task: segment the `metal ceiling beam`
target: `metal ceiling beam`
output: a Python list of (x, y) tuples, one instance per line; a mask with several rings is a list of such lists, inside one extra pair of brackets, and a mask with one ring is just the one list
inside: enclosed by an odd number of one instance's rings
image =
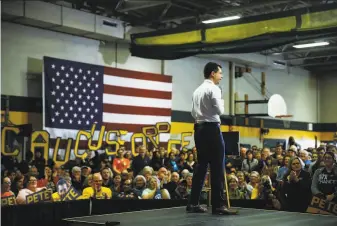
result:
[[(217, 12), (218, 15), (228, 13), (234, 13), (241, 12), (247, 10), (251, 10), (259, 8), (264, 7), (282, 4), (287, 3), (294, 2), (294, 0), (276, 0), (278, 1), (258, 2), (254, 3), (245, 5), (244, 6), (234, 7), (227, 6), (221, 7), (214, 7), (207, 8), (205, 9), (205, 13), (202, 15), (208, 14), (211, 12)], [(196, 17), (194, 16), (185, 16), (183, 17), (179, 17), (169, 18), (161, 22), (167, 22), (181, 20), (193, 19)]]
[(293, 53), (298, 53), (315, 52), (322, 51), (337, 50), (337, 46), (329, 46), (327, 47), (317, 47), (301, 49), (296, 49), (282, 52), (278, 52), (270, 53), (270, 55), (279, 55)]
[(304, 60), (315, 59), (324, 58), (333, 57), (337, 57), (337, 54), (325, 54), (323, 55), (316, 56), (306, 57), (301, 57), (295, 58), (297, 57), (291, 58), (287, 58), (283, 60), (285, 61), (289, 61)]
[(337, 64), (337, 61), (335, 60), (334, 61), (330, 61), (320, 62), (314, 63), (302, 64), (294, 65), (290, 65), (288, 66), (295, 67), (311, 67), (322, 66), (326, 65)]

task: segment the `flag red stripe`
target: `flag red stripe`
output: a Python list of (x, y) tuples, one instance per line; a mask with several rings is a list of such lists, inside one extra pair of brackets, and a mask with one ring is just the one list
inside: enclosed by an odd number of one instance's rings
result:
[(109, 94), (121, 95), (128, 96), (142, 97), (149, 98), (168, 99), (171, 100), (172, 96), (172, 93), (170, 92), (161, 91), (149, 90), (143, 89), (131, 88), (116, 86), (108, 85), (104, 85), (104, 93)]
[[(88, 141), (86, 140), (80, 140), (79, 144), (78, 149), (88, 149)], [(67, 147), (67, 140), (61, 140), (59, 146), (59, 150), (62, 149), (66, 149)], [(53, 149), (55, 148), (56, 140), (57, 139), (50, 139), (50, 148)], [(125, 142), (124, 145), (126, 148), (126, 150), (131, 150), (131, 142)], [(160, 142), (158, 146), (161, 147), (167, 148), (168, 142)], [(106, 148), (108, 146), (105, 141), (103, 141), (100, 150), (102, 150)], [(76, 140), (73, 140), (71, 147), (71, 149), (74, 149)], [(143, 143), (139, 142), (136, 142), (136, 146), (140, 145)], [(97, 144), (97, 141), (93, 141), (92, 144)], [(148, 142), (148, 144), (151, 144), (151, 142)], [(112, 147), (113, 151), (115, 147)]]
[(171, 83), (172, 83), (172, 76), (163, 75), (159, 74), (143, 72), (127, 70), (123, 69), (116, 68), (104, 67), (104, 74), (109, 75), (113, 75), (113, 76), (129, 78), (145, 80), (162, 82)]
[(154, 126), (152, 125), (136, 124), (132, 124), (114, 123), (107, 123), (103, 122), (103, 126), (104, 124), (106, 127), (106, 131), (111, 130), (125, 130), (131, 133), (137, 133), (142, 132), (142, 128), (145, 127)]
[(162, 108), (142, 107), (131, 106), (121, 105), (108, 104), (104, 104), (103, 107), (103, 111), (109, 113), (125, 114), (144, 115), (163, 116), (171, 116), (171, 109)]

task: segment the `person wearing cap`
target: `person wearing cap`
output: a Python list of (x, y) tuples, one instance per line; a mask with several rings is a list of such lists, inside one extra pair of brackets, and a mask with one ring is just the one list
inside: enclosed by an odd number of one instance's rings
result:
[(231, 199), (244, 199), (244, 195), (243, 192), (241, 192), (238, 186), (238, 178), (234, 175), (230, 175), (228, 178), (228, 183), (229, 187), (228, 192), (230, 200)]

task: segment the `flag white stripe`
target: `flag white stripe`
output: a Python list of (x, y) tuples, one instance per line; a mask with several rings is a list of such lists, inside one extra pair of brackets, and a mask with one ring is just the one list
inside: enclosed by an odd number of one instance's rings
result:
[[(45, 127), (45, 131), (46, 131), (50, 134), (50, 138), (55, 139), (58, 137), (62, 138), (63, 139), (67, 139), (71, 138), (75, 140), (76, 140), (77, 134), (78, 134), (78, 130), (66, 129), (60, 129)], [(171, 135), (172, 134), (166, 133), (161, 133), (159, 138), (161, 142), (166, 142), (170, 139)], [(127, 133), (126, 135), (122, 135), (121, 138), (123, 140), (129, 142), (131, 141), (131, 137), (133, 133)], [(99, 131), (95, 131), (93, 138), (94, 141), (97, 141), (99, 136)], [(116, 139), (115, 133), (110, 135), (110, 140), (112, 140)], [(81, 136), (81, 140), (86, 140), (88, 139), (84, 136)], [(104, 135), (103, 140), (104, 141), (106, 140), (106, 136), (107, 130)]]
[(131, 106), (147, 107), (162, 108), (166, 108), (171, 109), (172, 103), (172, 101), (170, 100), (161, 99), (151, 98), (138, 97), (128, 96), (109, 94), (103, 94), (103, 103), (108, 104), (124, 105)]
[(172, 83), (161, 82), (155, 81), (144, 80), (129, 78), (120, 77), (111, 75), (104, 75), (104, 84), (109, 85), (125, 87), (130, 88), (134, 88), (151, 90), (172, 92)]
[(103, 112), (103, 122), (108, 123), (112, 123), (131, 124), (139, 124), (150, 125), (154, 125), (158, 122), (166, 122), (170, 123), (171, 117), (169, 116), (163, 116), (143, 115), (125, 114), (121, 114), (109, 113)]

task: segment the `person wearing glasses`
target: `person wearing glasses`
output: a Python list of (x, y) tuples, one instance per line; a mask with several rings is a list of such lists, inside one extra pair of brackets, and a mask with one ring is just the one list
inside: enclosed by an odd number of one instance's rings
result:
[(38, 192), (44, 189), (47, 189), (44, 187), (38, 188), (37, 185), (37, 178), (34, 176), (28, 176), (26, 180), (24, 182), (24, 189), (21, 189), (18, 194), (16, 200), (17, 204), (26, 204), (26, 197), (31, 194)]
[(11, 190), (11, 181), (9, 177), (4, 177), (2, 182), (1, 185), (2, 183), (1, 192), (1, 198), (9, 197), (10, 196), (15, 196), (15, 195)]
[(103, 181), (102, 176), (100, 173), (97, 173), (93, 174), (92, 182), (92, 186), (90, 187), (88, 187), (83, 190), (82, 199), (87, 199), (91, 198), (96, 199), (111, 199), (112, 195), (112, 192), (110, 188), (104, 187), (102, 185)]
[(323, 198), (325, 198), (327, 201), (331, 201), (336, 202), (337, 200), (337, 172), (336, 157), (334, 153), (329, 151), (324, 154), (323, 159), (324, 163), (324, 167), (317, 169), (314, 174), (313, 177), (311, 189), (313, 195)]

